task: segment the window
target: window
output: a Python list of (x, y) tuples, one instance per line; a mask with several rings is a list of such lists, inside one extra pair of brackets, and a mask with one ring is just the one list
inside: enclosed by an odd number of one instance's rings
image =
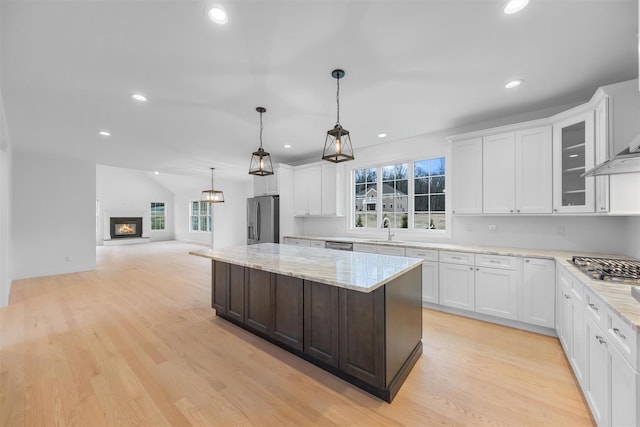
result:
[[(357, 228), (378, 228), (387, 217), (390, 227), (418, 230), (446, 230), (445, 199), (445, 157), (353, 170), (354, 200), (353, 226)], [(378, 175), (383, 178), (378, 181)]]
[(190, 231), (201, 231), (206, 232), (211, 231), (210, 224), (210, 204), (205, 202), (199, 201), (190, 201)]
[(151, 231), (160, 230), (165, 230), (166, 217), (165, 202), (151, 202), (150, 216), (151, 220)]

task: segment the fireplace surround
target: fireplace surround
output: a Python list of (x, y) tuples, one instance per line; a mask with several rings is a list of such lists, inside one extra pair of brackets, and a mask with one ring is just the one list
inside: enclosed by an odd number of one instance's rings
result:
[(132, 238), (138, 238), (142, 237), (142, 217), (110, 217), (110, 233), (111, 239)]

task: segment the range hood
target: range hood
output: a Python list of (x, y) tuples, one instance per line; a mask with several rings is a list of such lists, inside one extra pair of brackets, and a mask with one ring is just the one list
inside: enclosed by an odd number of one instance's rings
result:
[(599, 176), (608, 175), (630, 173), (640, 173), (640, 135), (638, 135), (631, 143), (629, 147), (604, 162), (599, 164), (593, 168), (581, 175), (581, 177)]
[(605, 96), (608, 103), (608, 132), (607, 137), (609, 158), (580, 176), (585, 177), (633, 173), (640, 173), (640, 94), (638, 90), (638, 79), (599, 88), (594, 97)]

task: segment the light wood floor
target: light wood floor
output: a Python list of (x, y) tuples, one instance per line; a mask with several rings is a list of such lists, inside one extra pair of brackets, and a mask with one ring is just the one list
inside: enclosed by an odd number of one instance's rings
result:
[(0, 426), (165, 426), (285, 425), (412, 426), (450, 425), (467, 426), (574, 426), (591, 425), (591, 420), (557, 339), (427, 310), (423, 310), (424, 352), (392, 404), (386, 403), (268, 343), (214, 316), (210, 303), (210, 264), (207, 259), (186, 255), (189, 249), (202, 247), (173, 242), (98, 248), (98, 271), (14, 281), (9, 307), (0, 309)]

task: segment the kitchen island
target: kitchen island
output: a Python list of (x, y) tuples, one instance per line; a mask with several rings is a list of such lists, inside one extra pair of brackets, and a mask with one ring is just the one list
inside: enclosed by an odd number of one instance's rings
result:
[(255, 245), (189, 252), (212, 260), (212, 305), (217, 315), (267, 340), (390, 403), (422, 353), (421, 259), (314, 248), (304, 248), (267, 243)]

